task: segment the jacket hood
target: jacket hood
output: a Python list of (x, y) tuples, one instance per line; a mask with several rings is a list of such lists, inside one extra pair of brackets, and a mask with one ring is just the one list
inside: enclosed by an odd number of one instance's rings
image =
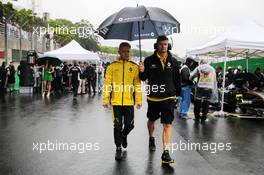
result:
[(207, 64), (202, 64), (201, 66), (200, 64), (199, 70), (203, 72), (207, 73), (211, 72), (213, 68), (209, 65)]

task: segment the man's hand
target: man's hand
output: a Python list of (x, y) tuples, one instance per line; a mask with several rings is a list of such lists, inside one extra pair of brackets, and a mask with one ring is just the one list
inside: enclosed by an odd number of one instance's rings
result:
[(109, 103), (107, 103), (103, 104), (104, 109), (105, 108), (108, 108), (109, 107)]
[(138, 109), (140, 109), (142, 106), (142, 104), (137, 104), (136, 107)]
[(139, 67), (139, 72), (144, 72), (144, 66), (143, 62), (140, 61), (139, 64), (138, 69)]

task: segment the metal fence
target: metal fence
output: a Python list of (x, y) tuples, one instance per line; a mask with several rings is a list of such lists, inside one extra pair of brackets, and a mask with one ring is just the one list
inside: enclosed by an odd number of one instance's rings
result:
[(4, 35), (5, 31), (5, 28), (4, 23), (0, 22), (0, 35)]
[[(32, 34), (33, 33), (29, 32), (23, 30), (19, 27), (15, 25), (8, 23), (7, 24), (7, 37), (21, 39), (19, 38), (31, 41), (32, 39)], [(5, 33), (5, 24), (2, 22), (0, 22), (0, 35), (4, 35)], [(37, 41), (41, 42), (42, 40), (43, 36), (38, 35), (40, 34), (35, 34), (35, 37)]]

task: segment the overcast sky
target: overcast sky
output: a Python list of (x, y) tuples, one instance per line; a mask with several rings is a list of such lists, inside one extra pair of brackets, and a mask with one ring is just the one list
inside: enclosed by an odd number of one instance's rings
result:
[[(89, 21), (97, 28), (103, 20), (112, 14), (127, 6), (133, 6), (140, 5), (160, 7), (172, 14), (181, 24), (181, 33), (172, 35), (173, 45), (173, 52), (178, 54), (183, 57), (186, 49), (192, 47), (205, 43), (222, 32), (227, 26), (240, 23), (244, 21), (254, 21), (259, 24), (264, 26), (264, 0), (95, 0), (91, 1), (85, 0), (35, 0), (39, 6), (36, 9), (41, 12), (49, 12), (52, 19), (57, 18), (65, 18), (76, 22), (84, 19)], [(142, 43), (143, 49), (152, 51), (154, 41), (144, 40)], [(100, 42), (104, 45), (117, 46), (119, 41), (103, 40)], [(30, 0), (17, 0), (24, 5), (29, 5)], [(135, 40), (132, 44), (135, 47), (137, 43)]]

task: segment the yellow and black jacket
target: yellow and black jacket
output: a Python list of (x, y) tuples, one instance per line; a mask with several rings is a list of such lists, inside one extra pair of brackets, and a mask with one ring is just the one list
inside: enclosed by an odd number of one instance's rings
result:
[(131, 59), (127, 60), (121, 60), (120, 58), (116, 58), (118, 59), (112, 63), (108, 66), (106, 71), (105, 78), (103, 97), (103, 103), (106, 104), (110, 103), (110, 99), (113, 106), (117, 105), (122, 106), (132, 106), (135, 104), (142, 104), (142, 95), (141, 82), (139, 78), (139, 76), (138, 65), (131, 61)]

